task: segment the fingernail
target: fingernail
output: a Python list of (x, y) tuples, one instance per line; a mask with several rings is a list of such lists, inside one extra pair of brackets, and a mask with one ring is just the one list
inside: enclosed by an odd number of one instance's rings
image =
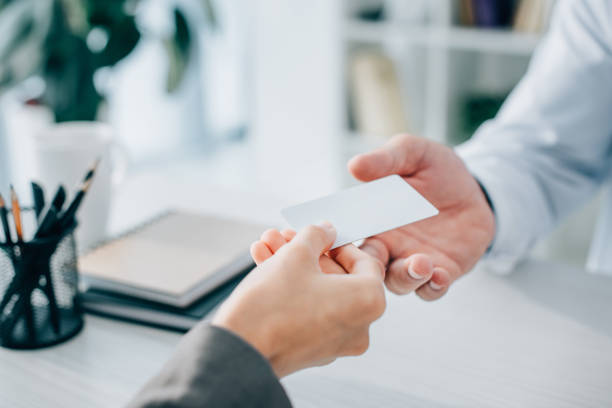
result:
[(408, 271), (408, 273), (412, 278), (416, 280), (420, 280), (424, 277), (418, 274), (414, 270), (412, 266), (412, 263), (408, 260), (406, 260), (405, 263), (407, 267)]
[(442, 286), (432, 281), (430, 281), (429, 284), (432, 290), (438, 291), (442, 289)]

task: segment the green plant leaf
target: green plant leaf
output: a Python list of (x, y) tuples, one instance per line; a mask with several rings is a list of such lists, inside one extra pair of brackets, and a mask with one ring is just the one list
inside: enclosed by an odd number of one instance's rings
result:
[(164, 44), (169, 58), (169, 64), (166, 88), (168, 92), (175, 92), (179, 87), (185, 74), (190, 56), (191, 37), (187, 21), (184, 15), (179, 9), (174, 9), (175, 32), (172, 38), (164, 40)]
[(51, 24), (51, 14), (52, 0), (23, 0), (18, 3), (14, 2), (3, 8), (0, 14), (0, 88), (8, 88), (41, 71), (45, 50), (43, 46)]
[(114, 21), (111, 26), (107, 26), (107, 31), (109, 34), (109, 38), (105, 47), (100, 53), (96, 55), (96, 61), (95, 63), (97, 67), (112, 66), (130, 54), (136, 46), (139, 41), (141, 36), (136, 24), (134, 17), (130, 16), (125, 16), (120, 20)]
[(0, 0), (0, 13), (4, 7), (9, 5), (9, 4), (13, 2), (13, 0)]
[(34, 28), (34, 17), (29, 7), (28, 0), (20, 3), (15, 3), (3, 9), (0, 15), (0, 63), (4, 61), (32, 32)]
[(87, 18), (90, 26), (101, 26), (107, 28), (111, 28), (122, 21), (126, 17), (134, 17), (133, 11), (138, 1), (134, 0), (89, 0), (85, 2)]
[[(94, 86), (93, 79), (96, 68), (93, 64), (93, 59), (84, 39), (73, 34), (63, 36), (63, 46), (55, 49), (60, 55), (51, 54), (47, 63), (44, 76), (46, 85), (42, 100), (45, 105), (50, 107), (54, 113), (56, 122), (80, 120), (96, 120), (98, 108), (103, 99)], [(72, 58), (65, 58), (60, 54), (70, 49)]]
[(175, 42), (171, 39), (162, 40), (168, 56), (168, 71), (166, 83), (166, 88), (167, 92), (171, 93), (177, 90), (179, 87), (187, 67), (187, 62), (180, 52)]

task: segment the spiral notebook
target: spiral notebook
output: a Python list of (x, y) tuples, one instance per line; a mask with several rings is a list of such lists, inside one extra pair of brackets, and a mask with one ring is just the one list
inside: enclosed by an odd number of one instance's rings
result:
[(203, 215), (173, 210), (96, 248), (79, 258), (79, 270), (83, 281), (88, 288), (118, 294), (180, 308), (185, 308), (228, 281), (254, 266), (249, 253), (250, 244), (259, 238), (265, 226), (209, 215)]

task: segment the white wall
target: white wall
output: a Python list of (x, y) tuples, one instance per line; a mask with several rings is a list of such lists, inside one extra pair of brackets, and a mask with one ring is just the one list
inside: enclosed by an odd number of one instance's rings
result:
[(0, 117), (0, 193), (4, 194), (6, 190), (6, 186), (9, 182), (10, 175), (9, 174), (9, 165), (8, 161), (9, 157), (8, 152), (8, 143), (6, 139), (6, 132), (4, 124)]
[(336, 142), (342, 127), (342, 90), (343, 82), (341, 74), (340, 22), (341, 2), (337, 0), (255, 0), (253, 4), (253, 128), (252, 139), (260, 182), (264, 184), (275, 183), (275, 190), (307, 198), (334, 190), (339, 182), (338, 169), (339, 165)]

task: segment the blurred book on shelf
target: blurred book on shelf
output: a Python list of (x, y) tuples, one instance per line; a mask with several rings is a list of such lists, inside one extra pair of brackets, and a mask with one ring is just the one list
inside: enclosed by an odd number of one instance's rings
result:
[(489, 27), (493, 28), (498, 27), (506, 27), (510, 25), (512, 20), (515, 0), (472, 0), (472, 7), (475, 25), (482, 27)]
[(521, 0), (519, 3), (514, 20), (513, 28), (517, 31), (532, 33), (538, 33), (543, 31), (547, 28), (553, 6), (554, 0)]
[(397, 133), (406, 132), (409, 128), (405, 105), (401, 95), (399, 79), (392, 60), (386, 56), (376, 51), (359, 51), (350, 58), (350, 77), (351, 115), (354, 121), (355, 130), (362, 135), (376, 139), (385, 138)]
[(517, 31), (531, 33), (539, 33), (544, 31), (547, 27), (552, 8), (554, 4), (554, 0), (461, 0), (459, 3), (459, 21), (461, 25), (488, 28), (510, 28)]
[(473, 0), (460, 0), (459, 15), (459, 20), (461, 25), (466, 26), (475, 26), (475, 20), (473, 4)]

